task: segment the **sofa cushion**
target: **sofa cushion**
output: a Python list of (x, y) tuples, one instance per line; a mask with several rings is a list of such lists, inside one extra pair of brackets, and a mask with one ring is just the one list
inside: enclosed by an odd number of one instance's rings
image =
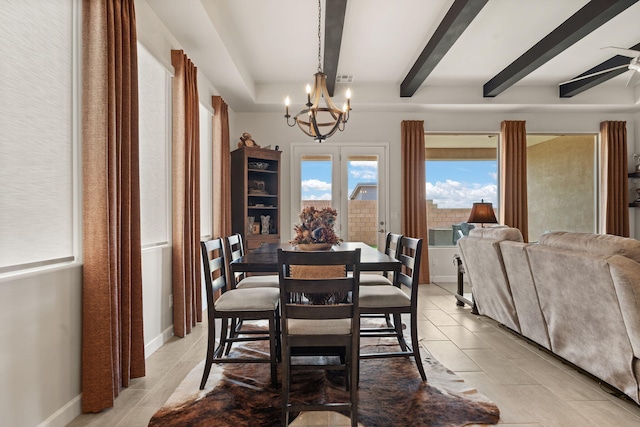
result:
[(541, 235), (538, 244), (541, 245), (584, 252), (594, 255), (606, 256), (619, 255), (629, 258), (640, 263), (640, 241), (634, 239), (611, 235), (605, 235), (589, 233), (567, 232), (552, 232)]
[(494, 226), (485, 228), (477, 227), (469, 231), (469, 237), (485, 239), (490, 239), (498, 241), (504, 241), (506, 240), (511, 241), (524, 242), (523, 237), (519, 229), (505, 226)]

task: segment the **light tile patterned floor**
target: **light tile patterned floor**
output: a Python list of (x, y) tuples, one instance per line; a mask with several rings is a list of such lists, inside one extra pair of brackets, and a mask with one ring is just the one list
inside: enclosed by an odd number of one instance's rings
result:
[[(537, 427), (608, 427), (640, 426), (640, 407), (629, 401), (623, 400), (609, 394), (594, 381), (520, 338), (490, 319), (473, 315), (468, 307), (456, 307), (454, 296), (436, 285), (424, 285), (420, 287), (419, 314), (419, 334), (423, 345), (442, 363), (495, 402), (501, 410), (500, 426)], [(206, 321), (184, 339), (173, 338), (147, 359), (147, 377), (137, 380), (117, 398), (115, 407), (100, 414), (81, 415), (68, 425), (71, 427), (91, 426), (126, 427), (147, 426), (149, 419), (171, 394), (190, 370), (206, 356)], [(291, 426), (349, 426), (349, 419), (338, 414), (324, 413), (303, 413)]]

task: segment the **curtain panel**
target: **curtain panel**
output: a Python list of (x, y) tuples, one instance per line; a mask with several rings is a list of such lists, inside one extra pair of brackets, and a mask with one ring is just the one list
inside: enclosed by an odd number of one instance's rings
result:
[(603, 187), (605, 233), (610, 234), (629, 237), (628, 178), (627, 137), (626, 121), (606, 121), (600, 123), (600, 131), (602, 156), (602, 189)]
[(500, 181), (501, 189), (500, 217), (503, 224), (520, 229), (524, 242), (528, 242), (528, 210), (527, 187), (527, 157), (526, 134), (526, 121), (502, 121), (501, 126), (500, 142), (501, 162), (501, 177)]
[(82, 7), (82, 105), (83, 247), (82, 344), (82, 412), (96, 412), (114, 406), (114, 401), (123, 387), (129, 386), (130, 379), (145, 376), (142, 297), (139, 172), (137, 52), (136, 22), (133, 0), (84, 0)]
[(200, 257), (200, 213), (199, 122), (199, 103), (197, 85), (197, 69), (181, 50), (171, 50), (171, 57), (175, 72), (173, 84), (173, 95), (172, 196), (172, 214), (173, 218), (172, 247), (173, 311), (174, 335), (183, 337), (190, 333), (193, 326), (202, 321), (202, 303)]
[[(402, 233), (408, 237), (422, 238), (424, 247), (428, 247), (426, 195), (425, 152), (424, 121), (402, 121), (401, 126), (402, 185)], [(422, 253), (419, 283), (430, 283), (430, 277), (428, 255), (428, 250), (423, 250)]]
[(212, 105), (214, 109), (213, 124), (213, 181), (212, 185), (213, 195), (213, 237), (224, 237), (230, 235), (232, 231), (231, 222), (231, 218), (230, 147), (228, 106), (221, 96), (212, 96)]

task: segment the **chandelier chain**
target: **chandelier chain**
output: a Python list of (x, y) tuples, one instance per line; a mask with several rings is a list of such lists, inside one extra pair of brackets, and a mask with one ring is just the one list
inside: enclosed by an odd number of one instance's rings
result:
[(322, 73), (321, 60), (321, 0), (318, 0), (318, 71)]

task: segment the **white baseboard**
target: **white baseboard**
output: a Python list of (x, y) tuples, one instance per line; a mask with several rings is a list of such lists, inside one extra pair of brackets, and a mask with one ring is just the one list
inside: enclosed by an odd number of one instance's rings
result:
[[(81, 414), (81, 393), (55, 412), (45, 420), (40, 423), (37, 427), (65, 427)], [(173, 325), (172, 325), (160, 334), (145, 345), (145, 357), (147, 358), (157, 350), (173, 336)]]
[(38, 427), (65, 427), (77, 417), (81, 414), (81, 394), (79, 394), (66, 404), (55, 412), (45, 420), (38, 424)]
[(173, 336), (173, 324), (169, 328), (165, 329), (162, 333), (158, 335), (147, 344), (145, 346), (145, 357), (147, 358), (157, 350)]

